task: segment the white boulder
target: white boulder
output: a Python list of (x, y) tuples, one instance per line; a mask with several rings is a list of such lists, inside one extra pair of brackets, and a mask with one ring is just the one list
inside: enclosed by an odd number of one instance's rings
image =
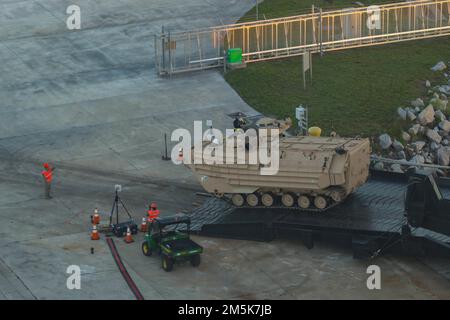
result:
[(408, 131), (408, 133), (412, 136), (414, 136), (418, 134), (420, 130), (421, 126), (420, 124), (416, 124), (412, 126)]
[(450, 133), (450, 121), (446, 120), (443, 120), (443, 121), (439, 123), (439, 128), (444, 131), (448, 133), (449, 131)]
[(403, 151), (404, 149), (404, 147), (402, 143), (397, 140), (394, 140), (392, 144), (393, 147), (395, 151), (400, 152), (398, 151)]
[(447, 68), (446, 64), (442, 61), (439, 62), (434, 66), (430, 69), (434, 72), (441, 71), (442, 71), (446, 69)]
[(404, 131), (403, 130), (401, 134), (403, 141), (408, 142), (411, 140), (411, 135)]
[(440, 144), (442, 140), (442, 138), (437, 131), (431, 129), (427, 129), (426, 134), (427, 138), (433, 142)]
[(419, 113), (418, 118), (419, 121), (421, 125), (426, 125), (433, 122), (435, 113), (433, 106), (431, 104), (429, 105)]
[(443, 147), (439, 149), (437, 153), (437, 161), (439, 165), (448, 166), (450, 163), (450, 147)]
[(425, 158), (421, 155), (415, 155), (414, 157), (410, 159), (410, 162), (416, 164), (424, 164), (425, 162)]
[(382, 149), (387, 149), (392, 145), (392, 141), (391, 137), (387, 134), (383, 134), (379, 136), (379, 143)]
[(437, 110), (435, 113), (435, 118), (439, 121), (441, 122), (446, 120), (446, 116), (445, 115), (441, 110)]
[(400, 107), (397, 110), (398, 115), (399, 115), (402, 120), (406, 120), (407, 118), (407, 111)]
[(422, 99), (421, 98), (417, 98), (417, 99), (412, 101), (411, 104), (415, 109), (420, 111), (420, 107), (421, 108), (425, 107), (425, 105)]
[(411, 145), (414, 149), (414, 150), (416, 153), (421, 151), (426, 144), (426, 142), (424, 141), (417, 141), (411, 144)]
[(391, 166), (391, 170), (394, 172), (399, 173), (403, 173), (403, 171), (400, 164), (392, 164)]

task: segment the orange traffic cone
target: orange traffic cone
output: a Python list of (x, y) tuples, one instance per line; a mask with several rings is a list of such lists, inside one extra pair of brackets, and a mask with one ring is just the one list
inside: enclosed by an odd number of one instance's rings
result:
[(94, 225), (98, 225), (100, 222), (100, 216), (98, 212), (98, 211), (97, 207), (94, 211), (94, 216), (93, 214), (92, 222)]
[(94, 223), (91, 234), (91, 240), (100, 240), (100, 236), (97, 229), (97, 227)]
[(124, 239), (124, 240), (126, 243), (130, 243), (134, 242), (133, 238), (132, 237), (130, 228), (128, 226), (126, 236)]
[(147, 222), (145, 216), (144, 218), (143, 216), (142, 221), (140, 228), (140, 231), (143, 232), (147, 232), (148, 228), (147, 226)]

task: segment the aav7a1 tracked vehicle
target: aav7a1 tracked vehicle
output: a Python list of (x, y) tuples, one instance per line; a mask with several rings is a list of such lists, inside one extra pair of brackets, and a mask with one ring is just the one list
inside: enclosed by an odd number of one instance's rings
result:
[(243, 206), (256, 207), (260, 206), (269, 207), (275, 206), (294, 207), (304, 210), (323, 211), (341, 202), (358, 187), (365, 183), (369, 175), (370, 143), (368, 139), (327, 137), (297, 136), (279, 139), (279, 171), (273, 175), (261, 175), (259, 164), (192, 164), (188, 165), (203, 187), (208, 193), (231, 200), (234, 205), (239, 207)]

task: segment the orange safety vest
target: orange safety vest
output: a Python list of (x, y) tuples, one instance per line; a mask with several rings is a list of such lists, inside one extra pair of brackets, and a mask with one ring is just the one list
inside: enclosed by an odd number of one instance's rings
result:
[(47, 183), (51, 183), (52, 179), (52, 171), (53, 170), (50, 169), (42, 171), (42, 174), (44, 178)]
[(147, 213), (148, 215), (148, 221), (152, 222), (154, 219), (158, 218), (158, 217), (160, 213), (160, 212), (157, 208), (156, 210), (150, 209), (150, 211), (149, 209)]

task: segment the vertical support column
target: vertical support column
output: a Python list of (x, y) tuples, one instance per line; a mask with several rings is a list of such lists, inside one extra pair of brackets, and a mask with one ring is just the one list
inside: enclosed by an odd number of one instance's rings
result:
[[(335, 17), (333, 14), (332, 19), (332, 40), (334, 43), (335, 39)], [(334, 48), (334, 45), (333, 46)]]
[(256, 19), (259, 20), (259, 0), (256, 0)]
[(169, 77), (173, 76), (172, 75), (172, 62), (171, 45), (171, 39), (170, 32), (169, 30), (168, 37), (168, 50), (169, 66)]
[(283, 23), (284, 34), (285, 38), (285, 43), (287, 54), (289, 55), (290, 50), (289, 49), (290, 45), (289, 44), (288, 37), (289, 39), (289, 29), (288, 24), (285, 20)]
[(307, 51), (305, 50), (301, 56), (302, 58), (302, 68), (303, 86), (304, 90), (306, 90), (306, 73), (309, 69), (310, 75), (310, 81), (312, 86), (312, 53), (311, 51)]
[(327, 19), (327, 42), (331, 41), (330, 40), (330, 16), (328, 16)]
[(447, 5), (448, 20), (448, 24), (450, 27), (450, 2), (448, 2)]
[(231, 47), (235, 48), (236, 46), (235, 42), (236, 36), (236, 29), (234, 29), (232, 30), (232, 34), (231, 38), (232, 36), (232, 40), (233, 46)]
[[(399, 27), (398, 23), (399, 25), (397, 10), (398, 12), (398, 9), (394, 9), (395, 17), (396, 32), (399, 33)], [(398, 39), (400, 39), (400, 35), (398, 35)]]
[(261, 40), (261, 49), (265, 51), (265, 27), (263, 24), (260, 28), (261, 32), (261, 36), (260, 34)]
[(246, 28), (247, 32), (247, 52), (248, 52), (252, 51), (250, 49), (250, 28), (248, 28), (250, 27)]
[(306, 75), (305, 66), (305, 59), (304, 55), (309, 53), (305, 52), (304, 53), (302, 56), (302, 69), (303, 83), (303, 87), (305, 91), (306, 89), (306, 77), (305, 73)]
[(246, 40), (245, 39), (246, 35), (245, 28), (244, 26), (242, 29), (242, 45), (241, 47), (244, 54), (246, 52), (245, 49)]
[(426, 30), (424, 29), (426, 29), (426, 16), (425, 14), (426, 8), (423, 4), (421, 7), (422, 23), (422, 29)]
[(381, 26), (381, 34), (386, 34), (385, 30), (385, 26), (389, 24), (387, 22), (385, 25), (384, 21), (386, 17), (387, 21), (389, 18), (387, 14), (385, 18), (385, 11), (383, 10), (381, 11), (380, 9), (380, 18), (381, 22), (380, 20)]
[(412, 15), (411, 7), (408, 7), (408, 30), (406, 31), (411, 31), (411, 13)]
[(186, 67), (187, 65), (188, 69), (190, 65), (189, 64), (187, 57), (187, 38), (183, 38), (183, 42), (184, 58), (184, 67)]
[(292, 41), (293, 31), (292, 29), (293, 23), (291, 20), (289, 23), (289, 46), (292, 47), (293, 45)]
[(165, 73), (166, 71), (166, 67), (165, 50), (166, 41), (165, 38), (164, 26), (162, 26), (161, 31), (161, 39), (162, 63), (162, 68), (160, 69), (164, 70)]
[(227, 71), (226, 67), (227, 69), (227, 57), (225, 49), (223, 55), (224, 56), (223, 59), (223, 69), (224, 75), (225, 75)]
[[(261, 51), (260, 40), (260, 28), (257, 24), (257, 26), (255, 26), (256, 37), (257, 47), (257, 51), (260, 52)], [(260, 58), (261, 58), (261, 54), (259, 52), (258, 56)]]
[(320, 55), (323, 56), (323, 29), (322, 12), (322, 8), (320, 8), (319, 11), (319, 43)]
[(389, 17), (390, 11), (388, 8), (386, 11), (386, 33), (388, 36), (389, 39), (389, 22), (390, 24)]
[(157, 37), (155, 33), (154, 38), (154, 62), (155, 68), (157, 72), (158, 76), (160, 74), (160, 70), (159, 63), (158, 58), (159, 60), (158, 54), (157, 41)]
[(438, 26), (438, 4), (436, 1), (435, 6), (435, 28), (439, 27)]
[(299, 23), (299, 46), (303, 45), (302, 44), (302, 21), (300, 18)]
[(188, 56), (187, 59), (187, 63), (190, 67), (191, 56), (192, 50), (192, 45), (191, 41), (192, 41), (191, 37), (191, 33), (189, 32), (188, 31), (187, 40), (188, 49), (187, 47)]
[(316, 6), (312, 5), (312, 14), (311, 18), (312, 24), (313, 42), (315, 44), (317, 44), (316, 30), (315, 25), (315, 7)]
[(359, 16), (359, 25), (360, 33), (359, 31), (360, 44), (362, 44), (362, 38), (364, 35), (364, 30), (366, 27), (366, 26), (363, 22), (363, 13), (364, 12), (360, 11)]
[[(276, 23), (275, 26), (275, 49), (278, 49), (279, 45), (278, 44), (278, 23)], [(276, 51), (276, 56), (278, 56), (278, 51)]]
[(308, 44), (307, 33), (307, 20), (305, 17), (303, 20), (304, 26), (303, 30), (304, 38), (304, 45), (307, 45)]
[[(203, 57), (201, 43), (200, 34), (201, 33), (197, 32), (197, 43), (199, 55), (199, 59), (200, 61), (203, 60)], [(204, 63), (200, 62), (200, 65), (203, 66), (203, 64)]]

